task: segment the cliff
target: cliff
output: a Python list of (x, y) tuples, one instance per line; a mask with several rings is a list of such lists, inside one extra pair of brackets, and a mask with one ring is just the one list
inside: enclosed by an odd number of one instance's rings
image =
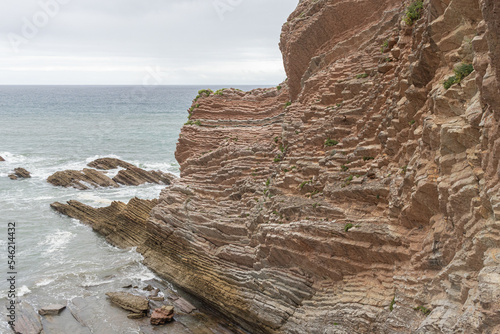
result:
[(190, 122), (182, 128), (176, 152), (182, 175), (163, 191), (137, 244), (148, 265), (164, 277), (206, 301), (253, 333), (500, 333), (500, 199), (499, 190), (500, 126), (500, 3), (494, 0), (426, 0), (413, 19), (409, 1), (327, 0), (302, 0), (283, 27), (280, 44), (288, 79), (278, 87), (245, 92), (229, 89), (215, 93), (201, 92), (190, 110)]

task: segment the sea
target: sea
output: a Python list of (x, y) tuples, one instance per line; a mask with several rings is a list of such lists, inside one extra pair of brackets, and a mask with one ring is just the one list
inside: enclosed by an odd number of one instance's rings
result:
[[(141, 262), (143, 257), (133, 249), (120, 249), (110, 245), (89, 227), (76, 220), (60, 215), (50, 209), (50, 203), (76, 200), (95, 207), (107, 206), (113, 201), (127, 201), (134, 197), (146, 199), (158, 198), (163, 186), (150, 184), (112, 188), (81, 190), (53, 186), (45, 181), (52, 173), (69, 169), (80, 170), (97, 158), (112, 157), (121, 159), (148, 170), (160, 170), (179, 175), (179, 165), (173, 156), (181, 127), (187, 121), (188, 109), (198, 90), (207, 88), (216, 89), (227, 87), (221, 86), (0, 86), (0, 156), (7, 160), (0, 163), (0, 302), (3, 313), (8, 302), (10, 272), (15, 272), (15, 292), (17, 300), (27, 302), (36, 308), (49, 304), (69, 301), (76, 297), (88, 296), (105, 299), (104, 294), (129, 284), (139, 285), (143, 282), (159, 278)], [(8, 268), (9, 224), (15, 227), (15, 235), (9, 235), (15, 241), (14, 268)], [(17, 167), (28, 169), (32, 178), (13, 181), (7, 177)], [(0, 333), (11, 333), (5, 316), (0, 318)], [(124, 333), (139, 333), (139, 328), (131, 324)], [(234, 88), (249, 90), (257, 87), (239, 85)]]

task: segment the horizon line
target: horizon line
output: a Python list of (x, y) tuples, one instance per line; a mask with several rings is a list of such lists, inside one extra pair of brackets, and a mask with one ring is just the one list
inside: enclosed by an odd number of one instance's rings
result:
[(261, 83), (257, 84), (238, 84), (232, 83), (234, 84), (162, 84), (154, 85), (132, 84), (0, 84), (0, 86), (131, 86), (138, 87), (136, 86), (153, 87), (158, 87), (179, 86), (232, 86), (230, 85), (237, 86), (270, 86), (272, 87), (278, 85), (276, 84)]

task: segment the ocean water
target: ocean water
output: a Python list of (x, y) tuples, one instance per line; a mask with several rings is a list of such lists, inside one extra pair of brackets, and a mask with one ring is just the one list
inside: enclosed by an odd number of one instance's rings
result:
[[(187, 121), (187, 111), (198, 90), (206, 87), (178, 86), (0, 86), (0, 154), (6, 161), (0, 163), (0, 276), (7, 277), (7, 230), (9, 222), (16, 222), (16, 293), (18, 298), (37, 307), (56, 302), (62, 302), (83, 296), (100, 296), (119, 287), (155, 278), (155, 274), (141, 264), (142, 256), (133, 250), (123, 250), (110, 246), (105, 240), (79, 221), (62, 216), (52, 211), (48, 205), (56, 201), (63, 202), (74, 199), (93, 206), (106, 206), (115, 200), (127, 201), (135, 196), (148, 199), (159, 197), (162, 186), (149, 184), (137, 187), (123, 187), (116, 189), (96, 189), (83, 191), (54, 187), (45, 181), (54, 172), (69, 169), (81, 170), (89, 162), (100, 157), (117, 157), (146, 169), (158, 169), (178, 174), (178, 165), (173, 157), (181, 125)], [(14, 181), (7, 177), (16, 167), (22, 167), (31, 172), (32, 178)], [(5, 277), (0, 280), (0, 305), (6, 305), (9, 285)], [(3, 315), (0, 319), (0, 333), (10, 333)], [(137, 333), (138, 329), (131, 325), (129, 333)], [(239, 86), (237, 88), (248, 90), (255, 87)]]

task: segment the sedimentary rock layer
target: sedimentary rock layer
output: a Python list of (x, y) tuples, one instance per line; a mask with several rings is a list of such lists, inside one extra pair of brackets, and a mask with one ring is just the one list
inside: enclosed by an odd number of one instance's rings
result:
[(143, 243), (146, 237), (146, 230), (145, 226), (151, 210), (158, 202), (157, 200), (148, 200), (133, 198), (126, 204), (115, 200), (110, 206), (101, 208), (94, 208), (81, 203), (77, 201), (69, 201), (66, 205), (58, 202), (51, 204), (51, 208), (58, 212), (69, 216), (79, 220), (89, 225), (96, 231), (104, 235), (107, 241), (114, 245), (124, 248), (137, 246)]
[[(414, 1), (385, 0), (376, 3), (366, 0), (331, 1), (302, 0), (283, 28), (280, 45), (289, 79), (277, 88), (256, 90), (246, 93), (230, 89), (213, 94), (202, 93), (193, 104), (188, 125), (182, 128), (176, 152), (182, 176), (162, 192), (158, 205), (154, 208), (139, 245), (146, 264), (171, 281), (197, 295), (255, 333), (496, 333), (500, 331), (500, 171), (500, 50), (499, 1), (490, 0), (424, 0), (420, 17), (404, 22), (407, 9)], [(473, 72), (457, 80), (459, 68), (473, 64)], [(447, 89), (442, 85), (445, 80), (456, 82)]]
[[(64, 187), (72, 187), (81, 190), (85, 190), (91, 187), (118, 187), (121, 185), (137, 186), (146, 183), (151, 183), (169, 185), (175, 177), (174, 175), (160, 171), (147, 171), (121, 160), (113, 158), (101, 158), (89, 163), (88, 166), (94, 168), (84, 168), (82, 171), (71, 170), (59, 171), (48, 177), (47, 181), (53, 185)], [(126, 168), (119, 171), (117, 175), (112, 178), (108, 176), (103, 172), (93, 169), (109, 170), (118, 168), (119, 167)]]

